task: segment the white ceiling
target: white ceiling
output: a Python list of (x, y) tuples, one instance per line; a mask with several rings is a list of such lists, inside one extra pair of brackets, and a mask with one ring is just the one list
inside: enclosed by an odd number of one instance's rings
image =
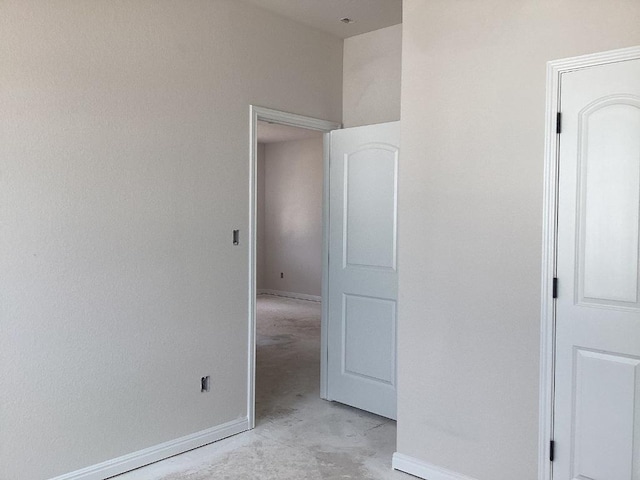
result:
[[(244, 0), (282, 16), (334, 35), (345, 38), (402, 23), (402, 0)], [(345, 24), (339, 21), (344, 17), (352, 18), (356, 22), (351, 24)]]
[(322, 132), (294, 127), (277, 124), (271, 124), (263, 121), (259, 121), (257, 127), (257, 137), (258, 143), (272, 143), (296, 140), (318, 137), (322, 137)]

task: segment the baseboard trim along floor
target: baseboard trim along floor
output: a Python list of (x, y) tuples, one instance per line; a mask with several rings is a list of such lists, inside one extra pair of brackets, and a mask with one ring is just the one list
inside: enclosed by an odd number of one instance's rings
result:
[(305, 300), (319, 302), (321, 301), (321, 297), (319, 296), (312, 295), (300, 293), (282, 291), (266, 289), (258, 289), (257, 292), (258, 295), (273, 295), (283, 297)]
[(393, 469), (401, 471), (423, 479), (434, 480), (476, 480), (471, 477), (430, 464), (403, 454), (394, 453), (392, 463)]
[(102, 480), (158, 461), (223, 439), (242, 432), (248, 430), (248, 418), (233, 421), (154, 446), (66, 474), (56, 477), (50, 480)]

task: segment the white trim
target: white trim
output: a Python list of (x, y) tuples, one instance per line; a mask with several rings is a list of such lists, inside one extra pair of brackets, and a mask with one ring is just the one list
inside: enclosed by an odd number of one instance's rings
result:
[(305, 294), (301, 293), (281, 291), (268, 289), (258, 289), (257, 292), (258, 295), (269, 295), (297, 299), (310, 301), (317, 302), (321, 302), (322, 297), (320, 296)]
[(250, 111), (250, 160), (249, 203), (250, 207), (249, 218), (249, 250), (248, 255), (249, 259), (248, 312), (249, 316), (248, 323), (248, 347), (247, 408), (248, 420), (250, 429), (255, 428), (255, 407), (256, 337), (256, 304), (257, 274), (256, 257), (257, 253), (257, 130), (258, 114), (252, 105)]
[[(331, 134), (326, 132), (323, 136), (323, 195), (322, 228), (323, 233), (322, 250), (322, 277), (321, 294), (322, 298), (329, 299), (329, 232), (330, 218), (329, 214), (330, 184), (330, 166)], [(321, 358), (320, 381), (320, 397), (328, 401), (328, 376), (327, 372), (328, 358), (328, 300), (321, 303)]]
[(439, 467), (406, 455), (395, 452), (393, 455), (392, 464), (392, 468), (420, 478), (431, 480), (476, 480), (471, 477)]
[[(328, 232), (328, 164), (329, 160), (328, 143), (329, 131), (341, 128), (342, 124), (275, 110), (263, 107), (250, 105), (250, 186), (249, 197), (250, 201), (249, 238), (248, 254), (249, 260), (249, 290), (248, 307), (249, 311), (248, 328), (248, 366), (247, 407), (249, 428), (253, 429), (255, 425), (255, 363), (256, 295), (257, 291), (256, 278), (257, 184), (257, 124), (259, 120), (280, 124), (325, 132), (324, 141), (323, 230), (323, 268), (322, 291), (324, 297), (327, 293), (328, 278), (326, 273), (328, 262), (328, 244), (327, 240)], [(326, 359), (327, 355), (326, 328), (326, 311), (323, 303), (321, 325), (321, 375), (320, 396), (326, 398)]]
[(342, 128), (341, 123), (332, 122), (305, 116), (252, 105), (251, 108), (252, 113), (257, 117), (256, 119), (278, 124), (326, 132), (333, 130)]
[(640, 46), (547, 62), (545, 141), (544, 188), (543, 199), (543, 247), (542, 256), (540, 356), (539, 467), (538, 476), (539, 480), (552, 480), (552, 466), (549, 460), (549, 444), (553, 434), (554, 374), (555, 303), (552, 298), (553, 278), (556, 272), (557, 203), (558, 183), (558, 136), (556, 132), (556, 120), (560, 102), (561, 77), (563, 73), (605, 64), (636, 59), (640, 58)]
[(223, 439), (242, 432), (248, 430), (248, 419), (244, 418), (226, 423), (221, 425), (157, 445), (69, 473), (56, 477), (50, 480), (102, 480), (167, 458)]

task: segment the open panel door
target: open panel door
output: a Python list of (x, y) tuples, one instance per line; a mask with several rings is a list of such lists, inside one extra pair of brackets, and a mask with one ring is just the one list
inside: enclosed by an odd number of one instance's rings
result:
[(555, 457), (553, 463), (553, 480), (640, 480), (640, 265), (639, 261), (640, 183), (640, 60), (636, 59), (570, 71), (562, 74), (561, 91), (562, 130), (560, 135), (557, 255), (556, 350), (554, 425)]
[(397, 187), (400, 129), (399, 121), (333, 131), (331, 137), (330, 172), (328, 332), (328, 398), (392, 419), (396, 418), (396, 330), (397, 308)]

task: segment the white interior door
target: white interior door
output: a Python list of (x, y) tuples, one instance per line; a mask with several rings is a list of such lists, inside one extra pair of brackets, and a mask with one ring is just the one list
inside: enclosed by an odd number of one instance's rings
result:
[(554, 428), (555, 458), (553, 465), (553, 480), (640, 480), (640, 309), (639, 286), (640, 134), (640, 60), (632, 60), (567, 72), (561, 76), (561, 94), (562, 130), (560, 137), (557, 260), (558, 296), (556, 303), (556, 351)]
[(396, 417), (396, 329), (397, 273), (396, 243), (397, 233), (397, 182), (400, 129), (399, 121), (382, 124), (338, 130), (331, 132), (330, 186), (328, 328), (328, 398), (390, 418)]

